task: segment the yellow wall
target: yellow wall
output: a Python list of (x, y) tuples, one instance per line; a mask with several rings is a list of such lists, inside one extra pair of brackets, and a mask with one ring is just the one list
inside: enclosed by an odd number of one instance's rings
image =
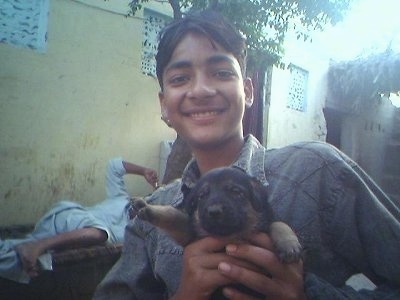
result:
[[(158, 169), (159, 165), (159, 149), (161, 140), (174, 139), (174, 133), (161, 122), (157, 95), (158, 85), (155, 79), (141, 74), (140, 61), (143, 21), (139, 18), (127, 18), (122, 15), (127, 10), (126, 1), (88, 1), (50, 0), (47, 52), (44, 53), (0, 43), (0, 225), (18, 224), (35, 222), (53, 203), (61, 199), (70, 199), (89, 206), (105, 198), (104, 179), (106, 163), (110, 157), (121, 156), (132, 161)], [(141, 177), (135, 176), (127, 180), (129, 192), (140, 196), (149, 193), (151, 189)], [(102, 5), (101, 9), (89, 5)]]

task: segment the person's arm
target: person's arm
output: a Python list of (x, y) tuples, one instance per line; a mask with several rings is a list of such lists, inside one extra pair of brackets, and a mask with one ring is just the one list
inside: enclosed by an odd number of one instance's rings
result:
[[(305, 225), (297, 229), (302, 235), (319, 237), (315, 240), (303, 240), (306, 244), (304, 288), (308, 299), (336, 299), (400, 299), (400, 247), (400, 209), (394, 202), (389, 199), (360, 167), (339, 151), (322, 143), (295, 144), (293, 148), (288, 148), (291, 154), (289, 160), (287, 155), (283, 155), (285, 162), (280, 161), (273, 151), (271, 155), (280, 167), (274, 171), (285, 170), (292, 170), (288, 180), (299, 183), (293, 191), (292, 196), (285, 192), (284, 197), (294, 199), (291, 203), (298, 213), (297, 220), (301, 220), (301, 216), (315, 216), (316, 225), (307, 230)], [(344, 283), (350, 276), (361, 272), (378, 287), (374, 291), (362, 290), (358, 291)], [(276, 191), (286, 185), (279, 185), (272, 176), (269, 181)], [(307, 197), (300, 197), (303, 195), (312, 195), (312, 202), (306, 201)], [(288, 181), (287, 177), (282, 177), (284, 181)], [(276, 201), (276, 210), (280, 201)], [(305, 158), (308, 164), (303, 164)], [(300, 190), (308, 192), (297, 193)], [(270, 164), (268, 168), (275, 168)]]
[(158, 176), (157, 171), (151, 168), (146, 167), (132, 163), (127, 161), (122, 162), (127, 174), (134, 174), (143, 176), (149, 184), (156, 188), (158, 187)]
[[(377, 286), (374, 291), (364, 290), (357, 291), (349, 286), (337, 287), (311, 273), (306, 274), (305, 281), (306, 292), (309, 299), (369, 299), (400, 299), (400, 241), (400, 207), (388, 198), (371, 178), (355, 163), (343, 154), (339, 153), (343, 159), (330, 168), (330, 172), (326, 174), (325, 180), (327, 183), (324, 195), (332, 194), (331, 200), (335, 201), (332, 211), (324, 216), (325, 227), (321, 230), (332, 233), (329, 243), (335, 252), (355, 269), (357, 273), (362, 273)], [(328, 175), (334, 177), (336, 181), (327, 177)]]
[(125, 182), (123, 177), (127, 174), (131, 174), (140, 175), (144, 177), (153, 187), (157, 187), (158, 177), (157, 172), (153, 169), (145, 167), (125, 161), (121, 158), (114, 158), (109, 160), (107, 168), (106, 177), (106, 186), (107, 198), (110, 199), (120, 197), (125, 197), (129, 198), (129, 195), (126, 189)]
[[(179, 280), (181, 259), (182, 255), (177, 246), (173, 241), (167, 241), (150, 223), (143, 221), (138, 218), (133, 218), (125, 228), (124, 240), (122, 253), (118, 261), (108, 273), (97, 287), (93, 298), (94, 300), (123, 299), (148, 299), (157, 300), (166, 299), (167, 294), (173, 290), (175, 290)], [(156, 204), (172, 204), (166, 200), (168, 199), (175, 202), (175, 197), (179, 194), (181, 187), (180, 183), (176, 182), (166, 186), (162, 186), (151, 194), (145, 201)]]
[(97, 287), (92, 300), (127, 299), (150, 299), (158, 300), (165, 299), (163, 290), (165, 287), (155, 279), (154, 275), (148, 255), (149, 255), (148, 243), (146, 241), (145, 237), (148, 233), (146, 224), (139, 228), (135, 227), (135, 222), (130, 222), (125, 229), (124, 241), (122, 254), (118, 260), (105, 276)]
[[(305, 259), (317, 259), (317, 265), (308, 266), (303, 278), (301, 266), (280, 266), (273, 257), (273, 253), (268, 254), (268, 245), (259, 248), (249, 244), (232, 245), (227, 247), (227, 254), (253, 262), (272, 276), (273, 280), (260, 272), (252, 272), (246, 268), (224, 263), (219, 265), (221, 273), (233, 280), (253, 288), (274, 299), (272, 295), (275, 283), (288, 292), (303, 290), (308, 300), (317, 299), (335, 300), (344, 299), (400, 299), (400, 221), (400, 208), (384, 194), (365, 172), (360, 169), (357, 165), (342, 154), (324, 146), (320, 149), (313, 147), (309, 153), (316, 153), (325, 159), (326, 168), (319, 167), (319, 173), (313, 173), (314, 178), (319, 178), (313, 185), (320, 183), (314, 198), (320, 208), (329, 201), (329, 208), (319, 215), (322, 221), (318, 232), (313, 233), (321, 235), (332, 254), (336, 256), (337, 266), (330, 264), (332, 268), (328, 270), (320, 270), (318, 264), (318, 257), (311, 258), (312, 253), (306, 253)], [(375, 290), (357, 290), (345, 284), (345, 271), (350, 275), (361, 272), (378, 286)], [(248, 299), (236, 291), (231, 289), (224, 289), (229, 299)], [(319, 157), (310, 155), (316, 162)], [(301, 150), (296, 149), (296, 154), (301, 155)], [(315, 215), (321, 212), (315, 210)], [(275, 291), (280, 292), (280, 288)]]

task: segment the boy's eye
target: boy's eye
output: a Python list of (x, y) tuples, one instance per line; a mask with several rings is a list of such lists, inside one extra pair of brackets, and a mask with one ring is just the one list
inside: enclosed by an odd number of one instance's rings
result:
[(184, 83), (188, 81), (188, 76), (184, 75), (176, 75), (169, 78), (168, 82), (172, 85), (179, 85)]
[(229, 79), (237, 74), (234, 74), (236, 73), (230, 70), (219, 70), (215, 72), (215, 76), (221, 79)]

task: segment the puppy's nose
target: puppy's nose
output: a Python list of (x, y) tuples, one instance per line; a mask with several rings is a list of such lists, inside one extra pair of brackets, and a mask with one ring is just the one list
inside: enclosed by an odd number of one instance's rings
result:
[(216, 218), (222, 215), (223, 211), (223, 209), (221, 205), (216, 204), (208, 207), (207, 212), (209, 216), (209, 217)]

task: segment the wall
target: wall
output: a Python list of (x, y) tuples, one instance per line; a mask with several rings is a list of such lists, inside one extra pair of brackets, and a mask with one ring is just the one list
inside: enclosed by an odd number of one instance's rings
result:
[[(157, 96), (158, 86), (155, 79), (141, 74), (140, 65), (142, 19), (122, 16), (127, 10), (127, 1), (86, 1), (50, 0), (47, 49), (45, 53), (6, 44), (0, 45), (0, 225), (18, 224), (35, 222), (55, 201), (68, 198), (89, 206), (105, 198), (104, 182), (105, 166), (110, 157), (121, 156), (132, 161), (158, 169), (159, 165), (159, 149), (161, 140), (174, 139), (174, 133), (161, 122)], [(142, 196), (152, 190), (141, 177), (135, 176), (127, 179), (129, 193)]]
[(287, 66), (291, 63), (304, 69), (309, 72), (307, 91), (307, 106), (306, 111), (298, 111), (287, 107), (287, 103), (289, 88), (290, 71), (287, 69), (282, 69), (274, 67), (272, 74), (271, 93), (271, 100), (268, 115), (267, 134), (265, 144), (268, 148), (280, 147), (297, 141), (314, 140), (320, 140), (325, 141), (326, 131), (326, 125), (322, 109), (325, 103), (326, 87), (326, 74), (329, 60), (323, 57), (316, 56), (317, 51), (312, 44), (300, 42), (290, 38), (285, 47), (286, 52), (283, 61)]
[(344, 114), (343, 120), (341, 124), (341, 150), (351, 157), (355, 161), (380, 185), (383, 183), (383, 168), (386, 148), (390, 140), (393, 128), (394, 116), (396, 109), (387, 97), (383, 97), (379, 103), (375, 103), (372, 107), (369, 107), (358, 114)]

